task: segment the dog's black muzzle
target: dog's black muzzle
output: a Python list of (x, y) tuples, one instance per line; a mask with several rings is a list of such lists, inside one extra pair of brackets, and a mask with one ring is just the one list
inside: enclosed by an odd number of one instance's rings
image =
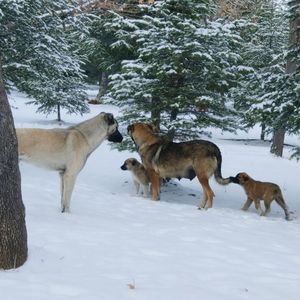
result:
[(127, 170), (127, 165), (124, 163), (120, 168), (123, 170)]
[(230, 176), (230, 182), (238, 184), (240, 184), (239, 178), (238, 175), (234, 177)]
[(119, 143), (122, 142), (123, 138), (123, 137), (119, 131), (118, 130), (117, 128), (116, 131), (109, 136), (108, 137), (108, 141), (113, 142)]

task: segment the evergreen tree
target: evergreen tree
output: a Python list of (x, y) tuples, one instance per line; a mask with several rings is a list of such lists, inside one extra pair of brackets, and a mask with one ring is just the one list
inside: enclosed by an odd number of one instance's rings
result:
[(65, 109), (70, 113), (85, 113), (88, 109), (85, 102), (86, 96), (80, 85), (83, 78), (83, 74), (80, 68), (81, 61), (79, 56), (73, 53), (68, 38), (71, 33), (71, 28), (76, 25), (75, 19), (70, 15), (66, 15), (56, 12), (61, 12), (65, 9), (71, 9), (70, 1), (62, 0), (57, 1), (25, 0), (16, 1), (10, 0), (4, 0), (0, 2), (0, 18), (1, 26), (0, 31), (1, 57), (3, 64), (4, 78), (7, 86), (11, 81), (20, 90), (25, 92), (36, 100), (30, 102), (38, 105), (38, 111), (45, 113), (49, 113), (56, 110), (60, 107)]
[[(274, 1), (266, 1), (260, 7), (260, 9), (256, 9), (255, 14), (250, 14), (241, 24), (241, 34), (243, 35), (245, 43), (241, 49), (241, 55), (251, 71), (242, 78), (240, 87), (234, 90), (233, 95), (235, 102), (236, 108), (244, 111), (244, 125), (251, 127), (257, 123), (261, 123), (262, 129), (261, 137), (263, 140), (265, 131), (269, 131), (273, 128), (274, 116), (271, 108), (272, 106), (273, 93), (276, 93), (277, 85), (277, 81), (285, 75), (285, 59), (284, 54), (287, 49), (288, 25), (284, 11)], [(267, 91), (270, 87), (273, 91)]]
[(121, 68), (121, 62), (125, 59), (130, 59), (135, 57), (135, 50), (134, 45), (130, 44), (130, 34), (132, 31), (137, 29), (136, 25), (125, 17), (118, 14), (112, 11), (102, 13), (95, 18), (90, 27), (89, 33), (84, 38), (81, 44), (81, 51), (87, 56), (89, 61), (94, 65), (94, 67), (100, 75), (99, 82), (100, 82), (99, 91), (96, 100), (100, 102), (102, 95), (104, 95), (106, 91), (108, 83), (108, 76), (119, 72)]
[(150, 119), (168, 133), (170, 138), (184, 139), (189, 138), (196, 138), (205, 133), (204, 128), (213, 127), (234, 131), (238, 126), (236, 119), (236, 113), (230, 100), (227, 96), (230, 88), (237, 84), (238, 73), (244, 70), (243, 66), (239, 66), (240, 57), (237, 53), (237, 49), (240, 45), (241, 39), (233, 23), (222, 21), (210, 21), (209, 18), (211, 14), (209, 1), (186, 1), (168, 0), (164, 1), (157, 1), (154, 6), (145, 6), (144, 16), (138, 20), (129, 20), (140, 27), (129, 35), (137, 46), (138, 59), (122, 61), (122, 68), (120, 72), (111, 76), (110, 92), (106, 97), (113, 103), (123, 108), (123, 120), (147, 121)]

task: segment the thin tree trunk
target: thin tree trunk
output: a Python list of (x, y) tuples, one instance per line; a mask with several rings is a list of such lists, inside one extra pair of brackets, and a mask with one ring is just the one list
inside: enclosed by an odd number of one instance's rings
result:
[(160, 129), (160, 116), (161, 112), (159, 108), (159, 102), (160, 102), (159, 98), (153, 98), (152, 101), (151, 118), (152, 123), (156, 126), (159, 131)]
[(264, 122), (262, 122), (261, 125), (261, 133), (260, 138), (263, 142), (265, 140), (266, 126)]
[(108, 87), (108, 74), (104, 72), (102, 72), (101, 75), (101, 77), (99, 81), (99, 90), (97, 95), (95, 99), (98, 103), (100, 103), (102, 102), (101, 98), (105, 93)]
[(27, 258), (27, 234), (25, 220), (25, 208), (22, 201), (21, 188), (21, 180), (18, 162), (17, 141), (15, 129), (12, 115), (5, 90), (2, 76), (1, 61), (0, 63), (0, 149), (0, 269), (7, 269), (16, 268), (24, 264)]
[(57, 118), (60, 123), (61, 120), (61, 108), (60, 104), (57, 104)]
[[(170, 119), (171, 122), (176, 120), (178, 113), (178, 109), (175, 108), (171, 110)], [(167, 134), (168, 140), (173, 141), (175, 136), (175, 129), (171, 129)]]

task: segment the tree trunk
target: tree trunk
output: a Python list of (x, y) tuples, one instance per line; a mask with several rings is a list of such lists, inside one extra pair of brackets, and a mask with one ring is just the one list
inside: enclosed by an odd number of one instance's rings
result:
[(160, 116), (161, 112), (159, 108), (159, 102), (160, 102), (159, 98), (153, 98), (152, 100), (151, 117), (151, 122), (156, 126), (159, 131), (160, 129)]
[(60, 123), (61, 119), (61, 108), (60, 104), (57, 104), (57, 119)]
[(283, 152), (284, 138), (285, 134), (285, 130), (283, 129), (279, 129), (274, 132), (272, 143), (270, 152), (278, 156), (282, 157)]
[(105, 93), (107, 89), (108, 85), (108, 74), (104, 72), (101, 72), (101, 77), (99, 81), (99, 90), (95, 100), (99, 103), (102, 103), (101, 98)]
[[(175, 108), (171, 110), (170, 116), (170, 120), (171, 122), (176, 120), (178, 113), (178, 109)], [(175, 136), (175, 132), (176, 133), (174, 128), (170, 130), (169, 131), (167, 134), (168, 140), (173, 141)]]
[(0, 65), (0, 150), (0, 269), (7, 269), (16, 268), (24, 264), (27, 258), (27, 234), (25, 222), (25, 208), (22, 201), (21, 188), (21, 180), (18, 162), (17, 141), (13, 119), (4, 86), (2, 75), (1, 62)]
[[(273, 153), (278, 156), (282, 156), (284, 144), (284, 137), (285, 133), (284, 124), (281, 125), (284, 125), (280, 128), (274, 131), (273, 140), (270, 152)], [(299, 33), (300, 31), (300, 17), (291, 20), (290, 23), (289, 45), (291, 47), (299, 43), (300, 39)], [(297, 60), (290, 57), (287, 62), (286, 69), (286, 73), (289, 74), (293, 74), (296, 70), (297, 68), (296, 61)], [(296, 1), (290, 1), (289, 5), (290, 5), (291, 8), (298, 0)]]
[(263, 142), (265, 140), (266, 126), (264, 122), (262, 122), (261, 125), (261, 133), (260, 138)]

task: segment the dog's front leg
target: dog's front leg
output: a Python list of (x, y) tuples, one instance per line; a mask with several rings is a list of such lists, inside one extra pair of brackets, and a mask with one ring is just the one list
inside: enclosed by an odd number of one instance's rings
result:
[(247, 211), (251, 205), (253, 201), (252, 199), (248, 197), (245, 203), (241, 209), (244, 211)]
[(270, 213), (271, 209), (271, 204), (270, 206), (271, 202), (271, 201), (266, 200), (264, 201), (265, 209), (265, 213), (264, 211), (263, 215), (266, 216)]
[(140, 183), (138, 181), (134, 180), (135, 192), (136, 195), (140, 194), (139, 193), (140, 187)]
[(143, 185), (143, 197), (146, 197), (144, 198), (148, 197), (148, 185)]
[(159, 177), (156, 172), (152, 169), (149, 169), (148, 172), (152, 187), (152, 199), (155, 200), (160, 200), (160, 186)]
[(76, 177), (74, 174), (70, 174), (72, 173), (66, 171), (63, 176), (63, 193), (62, 212), (69, 212), (70, 204), (71, 197), (73, 189), (75, 184)]
[(60, 181), (60, 189), (61, 203), (61, 207), (63, 207), (63, 200), (64, 184), (64, 171), (59, 171)]

